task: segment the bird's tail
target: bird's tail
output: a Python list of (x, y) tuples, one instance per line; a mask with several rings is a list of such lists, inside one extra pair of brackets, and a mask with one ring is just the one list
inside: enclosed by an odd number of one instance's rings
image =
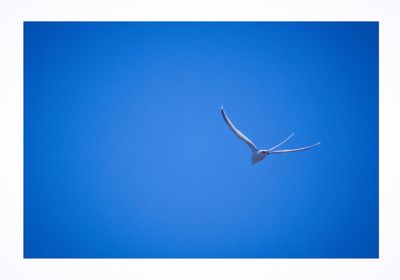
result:
[(294, 134), (293, 132), (292, 134), (287, 137), (287, 138), (277, 145), (269, 149), (268, 152), (270, 152), (274, 150), (279, 147), (285, 143), (291, 138), (295, 135)]

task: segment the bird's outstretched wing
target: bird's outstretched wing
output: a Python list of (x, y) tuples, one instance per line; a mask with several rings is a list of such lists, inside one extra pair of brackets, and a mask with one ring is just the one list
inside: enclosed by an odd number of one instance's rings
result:
[(228, 126), (236, 136), (247, 144), (253, 152), (254, 152), (258, 150), (254, 143), (251, 141), (241, 132), (234, 126), (226, 114), (222, 106), (221, 108), (221, 112), (224, 120)]
[(292, 149), (280, 150), (272, 151), (268, 152), (271, 154), (278, 153), (287, 153), (300, 151), (309, 149), (314, 147), (320, 144), (320, 142), (316, 143), (312, 145), (300, 148)]

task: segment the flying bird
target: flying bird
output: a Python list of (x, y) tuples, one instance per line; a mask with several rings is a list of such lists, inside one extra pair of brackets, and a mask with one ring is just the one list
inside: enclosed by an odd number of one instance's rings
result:
[(235, 127), (226, 114), (222, 106), (221, 108), (221, 112), (224, 120), (228, 126), (232, 131), (238, 138), (246, 143), (250, 148), (252, 152), (252, 156), (251, 160), (253, 165), (258, 162), (262, 160), (270, 154), (274, 154), (287, 153), (301, 151), (309, 149), (316, 146), (320, 144), (320, 141), (312, 145), (294, 149), (277, 150), (275, 149), (279, 147), (289, 140), (295, 134), (293, 133), (287, 137), (287, 138), (277, 145), (267, 150), (258, 149), (254, 143), (250, 140), (241, 132)]

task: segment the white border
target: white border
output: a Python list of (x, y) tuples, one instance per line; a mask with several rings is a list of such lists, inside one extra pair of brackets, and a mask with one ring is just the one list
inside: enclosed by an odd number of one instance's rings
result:
[[(209, 0), (197, 1), (182, 0), (168, 1), (158, 0), (126, 1), (42, 0), (31, 1), (26, 0), (4, 1), (0, 5), (0, 49), (0, 208), (0, 279), (7, 279), (166, 279), (356, 279), (400, 279), (400, 246), (399, 213), (400, 173), (398, 160), (400, 156), (400, 140), (398, 132), (400, 87), (398, 81), (400, 77), (399, 1), (368, 1), (340, 0), (334, 1), (308, 0), (304, 1), (288, 0), (274, 1), (250, 0), (246, 1), (224, 0), (218, 2)], [(23, 97), (23, 21), (53, 21), (172, 21), (195, 20), (210, 21), (333, 21), (380, 21), (380, 259), (374, 259), (186, 259), (112, 259), (94, 260), (71, 259), (41, 260), (23, 259), (22, 244), (22, 201), (23, 167), (22, 163), (23, 129), (22, 105)]]

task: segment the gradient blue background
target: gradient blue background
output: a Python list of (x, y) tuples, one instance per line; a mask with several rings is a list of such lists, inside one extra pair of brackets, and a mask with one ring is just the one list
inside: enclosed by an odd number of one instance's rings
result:
[[(24, 257), (29, 258), (165, 257), (316, 258), (378, 258), (378, 23), (64, 23), (28, 23), (24, 23)], [(235, 137), (225, 124), (219, 112), (222, 104), (233, 123), (261, 148), (270, 148), (292, 133), (297, 133), (283, 148), (293, 148), (321, 141), (321, 146), (303, 152), (271, 156), (252, 167), (250, 149)]]

